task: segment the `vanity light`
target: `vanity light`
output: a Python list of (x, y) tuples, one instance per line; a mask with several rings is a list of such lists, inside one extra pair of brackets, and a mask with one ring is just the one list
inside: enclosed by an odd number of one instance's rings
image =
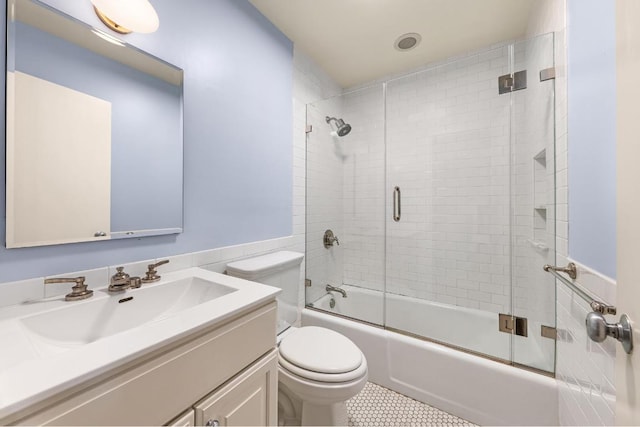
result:
[(147, 33), (155, 32), (159, 26), (159, 19), (155, 10), (148, 0), (91, 0), (97, 15), (106, 26), (115, 31), (122, 34), (127, 34), (132, 32)]

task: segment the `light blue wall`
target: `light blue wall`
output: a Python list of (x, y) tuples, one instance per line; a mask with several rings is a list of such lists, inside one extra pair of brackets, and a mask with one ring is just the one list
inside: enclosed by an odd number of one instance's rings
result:
[(183, 160), (182, 129), (182, 105), (181, 88), (117, 62), (22, 23), (16, 23), (16, 49), (9, 48), (8, 58), (12, 58), (12, 53), (15, 49), (15, 69), (19, 71), (110, 102), (112, 107), (111, 164), (111, 232), (182, 227), (183, 202), (182, 195)]
[(568, 142), (569, 224), (569, 257), (614, 279), (616, 275), (616, 153), (615, 146), (616, 142), (615, 19), (615, 2), (598, 0), (568, 0), (568, 30), (567, 34), (568, 68)]
[[(184, 233), (177, 235), (35, 248), (11, 249), (0, 248), (0, 282), (80, 270), (290, 235), (292, 226), (292, 43), (245, 0), (151, 0), (160, 18), (160, 29), (152, 35), (134, 34), (124, 36), (130, 43), (184, 69)], [(90, 1), (46, 0), (49, 4), (97, 27), (104, 28), (93, 12)], [(0, 211), (5, 212), (4, 147), (1, 152)], [(0, 225), (0, 238), (4, 242), (5, 216)], [(2, 16), (6, 12), (2, 1)], [(0, 86), (4, 96), (4, 82)]]

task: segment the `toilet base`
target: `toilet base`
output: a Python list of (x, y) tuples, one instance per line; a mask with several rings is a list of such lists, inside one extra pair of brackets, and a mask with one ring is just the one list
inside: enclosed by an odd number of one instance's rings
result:
[(303, 401), (301, 426), (344, 426), (348, 425), (348, 419), (347, 410), (345, 402), (341, 402), (329, 405), (316, 405)]
[(296, 396), (292, 394), (290, 389), (279, 381), (278, 392), (278, 425), (283, 426), (344, 426), (348, 425), (348, 416), (345, 401), (329, 404), (315, 404), (303, 401)]

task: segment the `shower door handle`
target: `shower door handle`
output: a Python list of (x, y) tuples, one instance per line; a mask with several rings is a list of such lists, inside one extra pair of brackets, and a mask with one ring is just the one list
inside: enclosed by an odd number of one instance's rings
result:
[(399, 222), (401, 217), (401, 193), (400, 189), (397, 185), (394, 189), (393, 196), (393, 219), (395, 222)]

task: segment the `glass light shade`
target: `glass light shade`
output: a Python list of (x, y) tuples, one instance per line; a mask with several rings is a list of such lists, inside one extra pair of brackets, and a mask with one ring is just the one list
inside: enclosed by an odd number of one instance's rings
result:
[(124, 27), (122, 31), (112, 28), (116, 31), (127, 33), (131, 31), (141, 33), (151, 33), (156, 31), (159, 26), (159, 19), (155, 10), (148, 0), (91, 0), (91, 2), (96, 9), (119, 27)]

